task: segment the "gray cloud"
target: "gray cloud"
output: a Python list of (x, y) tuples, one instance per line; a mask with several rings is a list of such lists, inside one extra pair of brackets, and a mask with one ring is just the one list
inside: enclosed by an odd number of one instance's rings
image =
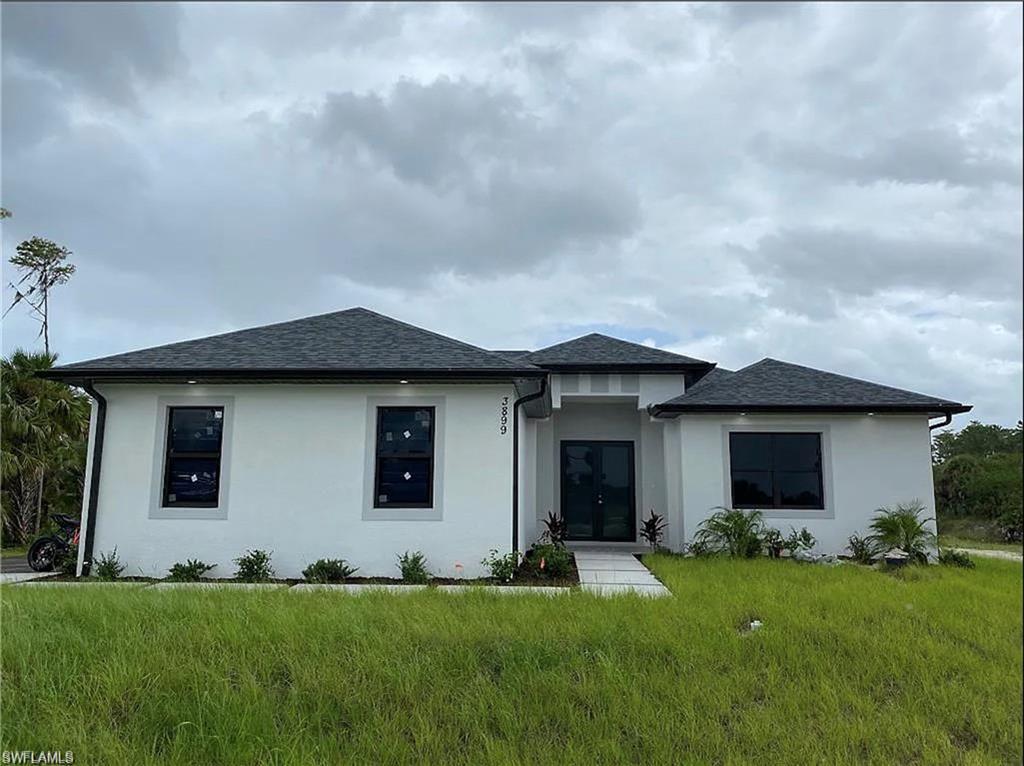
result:
[(843, 146), (834, 148), (810, 142), (798, 142), (775, 136), (758, 135), (750, 142), (753, 155), (773, 166), (816, 173), (861, 183), (870, 183), (881, 180), (923, 184), (936, 183), (970, 186), (983, 186), (999, 183), (1021, 186), (1021, 165), (1018, 159), (1004, 156), (983, 145), (973, 144), (951, 128), (920, 129), (878, 139), (868, 148), (859, 152)]
[(902, 288), (931, 291), (939, 302), (948, 293), (1010, 300), (1019, 297), (1022, 274), (1019, 240), (992, 231), (978, 241), (949, 242), (923, 237), (886, 237), (863, 231), (817, 228), (785, 229), (762, 238), (755, 248), (741, 250), (740, 257), (757, 278), (765, 278), (779, 294), (780, 303), (790, 306), (794, 312), (815, 316), (831, 315), (847, 296), (869, 296)]
[(456, 82), (442, 77), (427, 86), (407, 79), (399, 81), (386, 99), (376, 94), (330, 93), (316, 116), (307, 117), (313, 139), (327, 149), (361, 149), (391, 169), (400, 179), (432, 186), (440, 186), (472, 179), (477, 163), (500, 161), (504, 152), (510, 150), (520, 158), (534, 140), (535, 130), (519, 99), (509, 92), (498, 93), (464, 80)]
[[(80, 270), (55, 299), (54, 339), (69, 360), (362, 303), (482, 345), (531, 346), (581, 327), (610, 326), (629, 336), (649, 331), (672, 348), (737, 367), (769, 354), (976, 403), (978, 417), (1014, 422), (1020, 416), (1022, 284), (1021, 13), (1020, 5), (586, 5), (116, 4), (96, 6), (3, 5), (3, 205), (15, 212), (2, 231), (5, 252), (35, 233), (71, 247)], [(35, 342), (32, 324), (15, 311), (4, 322), (4, 349)]]
[(60, 78), (71, 87), (117, 105), (136, 105), (137, 87), (169, 76), (183, 64), (177, 33), (182, 9), (173, 3), (98, 3), (70, 2), (66, 3), (4, 3), (2, 11), (4, 56), (22, 59), (44, 72)]

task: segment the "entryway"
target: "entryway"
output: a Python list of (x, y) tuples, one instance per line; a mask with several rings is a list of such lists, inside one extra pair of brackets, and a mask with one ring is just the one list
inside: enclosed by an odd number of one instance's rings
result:
[(630, 441), (571, 440), (561, 442), (561, 510), (568, 527), (568, 540), (621, 541), (636, 541), (635, 513), (635, 478), (634, 443)]

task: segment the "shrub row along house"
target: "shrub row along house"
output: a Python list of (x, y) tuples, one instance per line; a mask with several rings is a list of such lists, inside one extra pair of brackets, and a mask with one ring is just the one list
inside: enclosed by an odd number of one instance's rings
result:
[(212, 574), (227, 576), (236, 553), (252, 547), (272, 550), (279, 575), (296, 577), (309, 562), (325, 556), (345, 557), (365, 575), (394, 576), (396, 552), (422, 549), (436, 575), (481, 575), (481, 558), (490, 550), (523, 550), (538, 537), (548, 512), (562, 513), (574, 545), (635, 546), (641, 519), (653, 510), (667, 518), (667, 547), (680, 550), (715, 507), (758, 508), (775, 527), (808, 527), (825, 551), (839, 552), (852, 532), (865, 529), (876, 508), (916, 497), (933, 509), (929, 420), (967, 411), (970, 406), (770, 359), (730, 373), (712, 363), (593, 333), (537, 351), (487, 351), (361, 308), (354, 309), (56, 367), (44, 376), (82, 387), (94, 398), (79, 571), (101, 551), (116, 548), (132, 574), (163, 575), (173, 563), (194, 557), (221, 565)]

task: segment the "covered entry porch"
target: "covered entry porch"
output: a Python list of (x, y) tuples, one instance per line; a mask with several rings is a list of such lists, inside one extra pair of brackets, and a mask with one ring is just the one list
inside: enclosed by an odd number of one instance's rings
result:
[(520, 546), (527, 549), (544, 531), (543, 521), (551, 512), (566, 519), (570, 546), (578, 550), (593, 548), (640, 550), (640, 521), (652, 511), (667, 515), (664, 422), (652, 419), (636, 396), (571, 397), (563, 396), (547, 417), (527, 420), (524, 430), (524, 462)]

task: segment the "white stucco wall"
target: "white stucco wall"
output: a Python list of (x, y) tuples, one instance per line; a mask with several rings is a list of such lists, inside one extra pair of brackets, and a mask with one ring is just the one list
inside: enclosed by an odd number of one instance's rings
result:
[(790, 430), (822, 432), (826, 511), (764, 511), (765, 523), (786, 532), (806, 526), (818, 541), (818, 550), (839, 553), (845, 549), (848, 537), (855, 532), (865, 534), (877, 508), (916, 499), (926, 505), (928, 518), (935, 516), (928, 422), (924, 416), (830, 414), (770, 416), (687, 415), (679, 417), (682, 447), (681, 466), (682, 534), (689, 542), (699, 524), (717, 506), (729, 506), (727, 430)]
[(685, 392), (685, 377), (679, 374), (564, 373), (551, 375), (550, 382), (552, 405), (557, 411), (564, 403), (582, 399), (590, 401), (598, 399), (631, 401), (636, 409), (646, 409), (648, 405), (661, 403), (680, 395)]
[[(455, 561), (464, 564), (466, 577), (484, 573), (479, 561), (493, 548), (506, 551), (511, 543), (512, 430), (500, 434), (501, 403), (505, 395), (514, 400), (512, 385), (390, 386), (322, 385), (136, 386), (99, 386), (108, 403), (94, 554), (114, 549), (127, 565), (126, 574), (164, 575), (171, 564), (193, 557), (219, 565), (210, 575), (227, 578), (235, 572), (232, 560), (249, 548), (270, 549), (278, 576), (297, 577), (308, 563), (320, 557), (343, 558), (359, 568), (358, 575), (397, 576), (396, 555), (407, 550), (423, 550), (434, 573), (453, 577)], [(368, 403), (383, 397), (414, 405), (419, 398), (443, 401), (443, 416), (439, 409), (435, 465), (440, 466), (441, 520), (399, 520), (365, 519), (366, 450), (374, 449), (374, 433), (368, 433)], [(230, 423), (226, 423), (224, 479), (227, 485), (226, 519), (151, 518), (153, 487), (160, 484), (161, 399), (181, 397), (203, 404), (231, 396)]]

